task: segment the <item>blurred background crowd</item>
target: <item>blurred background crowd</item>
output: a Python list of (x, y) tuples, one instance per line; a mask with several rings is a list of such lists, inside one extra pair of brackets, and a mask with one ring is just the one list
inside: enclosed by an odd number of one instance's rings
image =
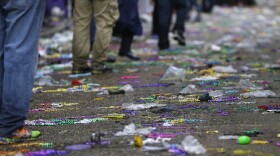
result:
[[(72, 16), (73, 6), (74, 5), (72, 0), (48, 0), (47, 2), (44, 26), (49, 31), (43, 32), (43, 35), (48, 35), (53, 32), (59, 30), (64, 30), (66, 25), (67, 26), (69, 26), (69, 22), (65, 25), (66, 20), (71, 20)], [(211, 12), (215, 6), (251, 6), (249, 7), (254, 6), (258, 3), (254, 0), (185, 0), (187, 5), (186, 15), (187, 14), (194, 10), (198, 11), (198, 15), (201, 12), (207, 13), (211, 13)], [(152, 19), (150, 18), (154, 11), (156, 7), (156, 0), (140, 0), (138, 3), (138, 7), (141, 19), (151, 21)], [(198, 21), (202, 19), (196, 18), (197, 22)], [(185, 19), (188, 20), (188, 17)]]

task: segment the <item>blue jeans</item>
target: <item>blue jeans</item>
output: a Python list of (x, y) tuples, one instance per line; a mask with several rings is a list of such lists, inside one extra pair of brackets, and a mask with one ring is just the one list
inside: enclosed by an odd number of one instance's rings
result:
[(35, 72), (36, 70), (38, 55), (38, 41), (43, 19), (45, 8), (45, 0), (0, 0), (0, 136), (8, 136), (15, 130), (24, 126), (24, 121), (26, 118), (28, 112), (30, 99), (31, 98)]

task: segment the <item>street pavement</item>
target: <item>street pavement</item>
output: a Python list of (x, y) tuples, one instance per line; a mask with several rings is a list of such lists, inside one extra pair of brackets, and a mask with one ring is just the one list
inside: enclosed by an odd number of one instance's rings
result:
[[(278, 156), (280, 152), (279, 146), (280, 136), (279, 112), (280, 108), (280, 44), (280, 19), (276, 12), (263, 6), (259, 8), (216, 8), (211, 15), (203, 15), (203, 21), (199, 23), (187, 22), (186, 27), (186, 34), (187, 46), (181, 48), (171, 36), (172, 49), (165, 51), (158, 51), (155, 38), (150, 36), (150, 23), (144, 23), (144, 36), (136, 38), (132, 51), (143, 59), (137, 63), (124, 58), (117, 57), (117, 62), (108, 64), (114, 69), (112, 73), (97, 75), (85, 76), (71, 75), (71, 50), (71, 37), (67, 39), (67, 33), (62, 34), (59, 38), (41, 38), (41, 45), (42, 49), (38, 68), (38, 72), (26, 125), (33, 130), (40, 130), (42, 134), (38, 140), (15, 145), (1, 146), (0, 154), (7, 155), (18, 153), (18, 155), (77, 155), (81, 156), (100, 155), (104, 156), (117, 155), (122, 156), (129, 155), (192, 155), (187, 149), (193, 149), (204, 156), (231, 155), (245, 155)], [(144, 142), (149, 138), (158, 136), (166, 139), (157, 139), (158, 143), (147, 143), (140, 147), (136, 147), (134, 140), (135, 135), (139, 135)], [(244, 145), (239, 145), (236, 139), (218, 139), (222, 136), (241, 136), (244, 135), (249, 136), (251, 141)], [(133, 130), (120, 136), (116, 136), (117, 132), (122, 132), (125, 126), (134, 124), (137, 129), (146, 128), (147, 133)], [(182, 140), (191, 134), (201, 145), (186, 145), (185, 150), (182, 146)], [(109, 50), (111, 55), (117, 56), (120, 40), (114, 39)], [(150, 105), (165, 104), (150, 108), (134, 110), (136, 104)], [(133, 90), (124, 92), (120, 88), (128, 84)], [(190, 85), (194, 85), (186, 93), (179, 93), (182, 89)], [(212, 94), (212, 99), (199, 99), (208, 93)], [(255, 95), (247, 95), (257, 91), (262, 93)], [(172, 67), (171, 74), (165, 72)], [(269, 95), (264, 94), (264, 91), (271, 91)], [(157, 151), (155, 147), (163, 147)], [(215, 96), (213, 91), (219, 91)], [(127, 108), (128, 103), (133, 107)], [(94, 132), (95, 137), (91, 137)], [(100, 140), (97, 135), (101, 135)], [(205, 154), (202, 149), (206, 149)], [(152, 150), (148, 151), (149, 146)]]

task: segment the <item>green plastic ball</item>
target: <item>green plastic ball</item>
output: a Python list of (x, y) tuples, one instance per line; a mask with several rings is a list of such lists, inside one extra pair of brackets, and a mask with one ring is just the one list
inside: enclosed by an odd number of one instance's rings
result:
[(246, 136), (239, 136), (237, 140), (237, 143), (241, 145), (245, 145), (250, 143), (251, 140), (250, 137)]

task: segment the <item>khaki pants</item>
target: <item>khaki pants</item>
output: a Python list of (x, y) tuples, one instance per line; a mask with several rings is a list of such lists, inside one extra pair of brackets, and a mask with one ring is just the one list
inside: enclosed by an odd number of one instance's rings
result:
[(119, 17), (118, 5), (117, 0), (75, 0), (75, 6), (73, 15), (74, 21), (74, 30), (73, 47), (72, 51), (73, 55), (73, 65), (79, 68), (82, 67), (86, 67), (89, 56), (90, 48), (90, 27), (93, 14), (95, 18), (96, 27), (96, 31), (95, 35), (93, 48), (92, 52), (93, 60), (92, 66), (95, 66), (106, 61), (106, 52), (112, 37), (112, 30), (115, 25), (115, 23)]

